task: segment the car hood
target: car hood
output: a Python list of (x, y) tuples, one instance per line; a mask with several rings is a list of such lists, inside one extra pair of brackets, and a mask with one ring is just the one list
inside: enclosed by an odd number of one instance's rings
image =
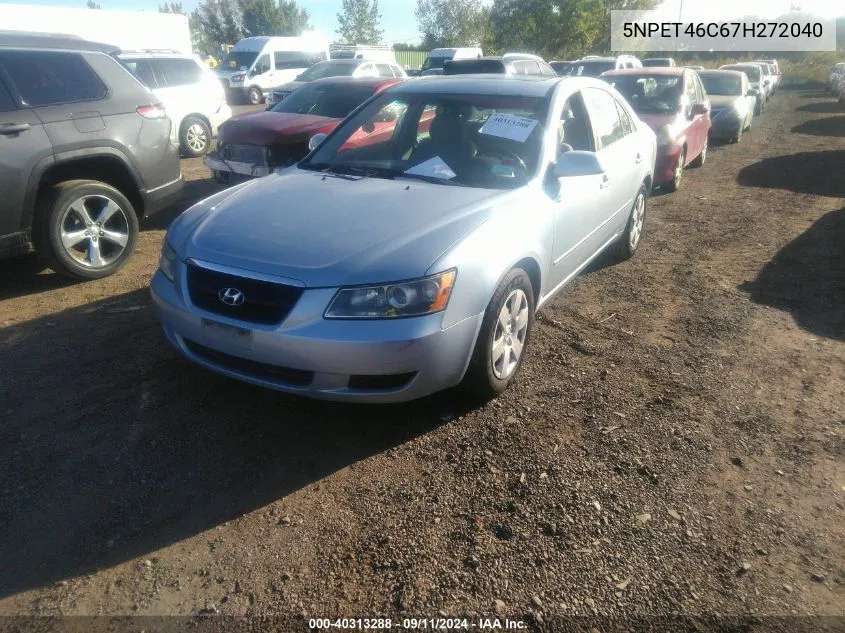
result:
[(227, 197), (213, 200), (205, 210), (192, 209), (184, 221), (176, 220), (167, 238), (183, 260), (191, 258), (300, 281), (309, 287), (330, 287), (401, 280), (423, 276), (439, 256), (488, 219), (496, 199), (510, 192), (443, 185), (407, 179), (361, 178), (354, 180), (293, 167), (252, 182)]
[(266, 111), (233, 118), (226, 122), (221, 128), (219, 138), (220, 142), (253, 145), (268, 145), (282, 141), (288, 143), (305, 142), (314, 134), (320, 132), (328, 133), (339, 123), (341, 119), (301, 114), (282, 113)]
[(716, 95), (710, 95), (708, 98), (710, 99), (712, 109), (719, 109), (731, 106), (735, 103), (742, 100), (743, 96), (733, 95), (726, 96)]
[(292, 92), (301, 86), (309, 82), (297, 81), (293, 81), (281, 85), (273, 89), (272, 92), (283, 92), (287, 93)]
[(639, 119), (645, 123), (656, 132), (666, 125), (672, 125), (678, 118), (679, 114), (674, 112), (663, 114), (643, 113), (637, 112)]

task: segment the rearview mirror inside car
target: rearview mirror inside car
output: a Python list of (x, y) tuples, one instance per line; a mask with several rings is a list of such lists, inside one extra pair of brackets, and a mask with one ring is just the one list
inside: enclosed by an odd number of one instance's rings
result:
[(564, 152), (560, 154), (554, 167), (554, 175), (558, 178), (577, 177), (584, 176), (599, 175), (605, 173), (596, 154), (592, 152), (573, 150)]
[(317, 133), (310, 138), (308, 143), (308, 147), (309, 151), (313, 151), (328, 135), (324, 133)]

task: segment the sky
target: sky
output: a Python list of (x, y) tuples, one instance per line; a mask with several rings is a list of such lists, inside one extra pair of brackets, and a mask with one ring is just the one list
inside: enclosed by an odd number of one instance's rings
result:
[[(840, 0), (741, 0), (665, 0), (658, 11), (668, 20), (676, 21), (681, 3), (683, 3), (683, 21), (712, 20), (752, 14), (769, 17), (788, 11), (792, 4), (798, 4), (806, 11), (825, 17), (835, 17), (844, 13)], [(420, 41), (420, 36), (414, 11), (417, 0), (379, 0), (379, 8), (382, 15), (381, 27), (384, 31), (385, 43)], [(298, 0), (298, 4), (309, 10), (312, 25), (333, 40), (336, 35), (337, 22), (336, 15), (341, 9), (342, 0)], [(97, 0), (104, 9), (139, 10), (157, 11), (159, 0)], [(85, 7), (85, 0), (19, 0), (18, 3), (70, 7)], [(196, 7), (200, 0), (184, 0), (184, 6), (188, 12)]]

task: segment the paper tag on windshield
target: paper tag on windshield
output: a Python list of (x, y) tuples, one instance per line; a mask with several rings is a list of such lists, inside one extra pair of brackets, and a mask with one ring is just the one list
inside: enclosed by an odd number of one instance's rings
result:
[(480, 129), (479, 133), (495, 136), (512, 140), (522, 143), (528, 138), (538, 122), (534, 119), (503, 113), (497, 113), (490, 116)]
[(455, 177), (456, 175), (446, 163), (438, 155), (417, 165), (406, 170), (405, 173), (415, 175), (445, 179), (450, 179)]

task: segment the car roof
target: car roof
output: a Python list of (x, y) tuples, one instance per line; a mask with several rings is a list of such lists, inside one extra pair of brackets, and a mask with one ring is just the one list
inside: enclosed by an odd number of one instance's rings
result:
[(360, 85), (373, 88), (378, 88), (387, 84), (397, 83), (398, 81), (402, 81), (402, 78), (372, 77), (366, 77), (358, 78), (347, 76), (340, 76), (336, 77), (328, 77), (315, 80), (309, 83), (316, 84), (335, 84), (340, 85), (347, 84)]
[(645, 58), (641, 61), (655, 61), (659, 60), (663, 61), (663, 60), (667, 61), (675, 59), (671, 57), (648, 57), (650, 58)]
[(683, 67), (645, 67), (643, 68), (635, 68), (614, 70), (603, 73), (602, 76), (640, 75), (656, 75), (677, 76), (681, 76), (686, 69)]
[(127, 51), (121, 50), (119, 54), (121, 58), (129, 57), (146, 59), (165, 58), (190, 59), (194, 59), (194, 55), (190, 53), (186, 53), (173, 50), (164, 51), (154, 50), (143, 50), (139, 51), (125, 50)]
[(390, 92), (400, 92), (408, 94), (473, 94), (534, 97), (545, 97), (561, 82), (580, 82), (584, 85), (596, 85), (581, 78), (570, 78), (555, 76), (531, 75), (519, 75), (513, 76), (493, 74), (465, 74), (461, 75), (441, 76), (436, 75), (421, 77), (402, 82), (400, 86), (392, 88)]
[(60, 34), (33, 33), (14, 31), (6, 31), (0, 30), (0, 47), (63, 50), (98, 52), (112, 54), (119, 52), (119, 47), (109, 44), (89, 41), (73, 35)]
[(746, 76), (741, 71), (731, 70), (703, 69), (705, 70), (697, 71), (699, 75), (715, 75), (734, 76), (741, 77)]
[(573, 63), (592, 62), (611, 62), (615, 63), (618, 58), (614, 57), (591, 56), (582, 58)]

